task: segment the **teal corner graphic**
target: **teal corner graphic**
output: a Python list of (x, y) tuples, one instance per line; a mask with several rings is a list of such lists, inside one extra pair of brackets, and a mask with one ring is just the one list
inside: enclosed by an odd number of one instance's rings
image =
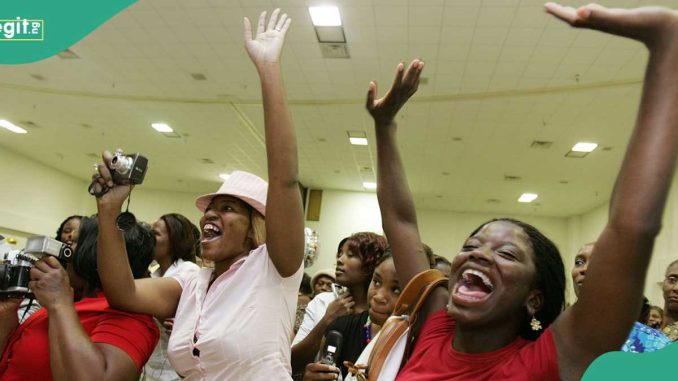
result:
[(674, 343), (662, 349), (654, 352), (646, 353), (637, 353), (615, 352), (606, 353), (594, 361), (583, 376), (582, 381), (633, 380), (633, 381), (651, 378), (659, 380), (672, 380), (676, 379), (676, 370), (675, 365), (678, 358), (678, 345)]
[(22, 0), (4, 0), (0, 13), (0, 64), (19, 64), (35, 62), (51, 57), (75, 44), (121, 11), (133, 4), (137, 0), (107, 0), (99, 1), (71, 0), (66, 2), (49, 0), (34, 0), (29, 2)]

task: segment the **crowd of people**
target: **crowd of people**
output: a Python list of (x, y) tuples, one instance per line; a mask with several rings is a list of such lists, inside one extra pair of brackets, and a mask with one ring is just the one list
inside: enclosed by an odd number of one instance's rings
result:
[[(73, 247), (74, 254), (65, 264), (48, 255), (31, 268), (29, 286), (36, 300), (0, 299), (0, 380), (328, 380), (355, 377), (351, 368), (391, 314), (403, 288), (418, 274), (436, 268), (450, 280), (446, 287), (436, 288), (424, 303), (413, 332), (414, 349), (395, 379), (403, 381), (522, 379), (547, 380), (578, 380), (595, 358), (609, 351), (650, 352), (678, 340), (678, 260), (669, 264), (663, 282), (664, 308), (643, 303), (643, 288), (678, 154), (678, 12), (663, 8), (609, 9), (593, 4), (577, 9), (548, 3), (545, 11), (573, 26), (634, 39), (647, 46), (649, 56), (636, 124), (612, 193), (608, 222), (597, 240), (578, 251), (570, 273), (577, 301), (565, 307), (566, 267), (555, 244), (532, 225), (508, 217), (487, 221), (471, 232), (451, 262), (421, 243), (416, 212), (397, 144), (397, 113), (416, 92), (425, 63), (417, 58), (408, 65), (398, 64), (392, 85), (380, 99), (375, 82), (368, 84), (366, 107), (374, 122), (377, 145), (377, 193), (385, 235), (367, 232), (352, 233), (337, 244), (336, 268), (317, 271), (312, 277), (303, 272), (304, 236), (295, 133), (283, 86), (280, 57), (290, 19), (278, 10), (260, 15), (255, 31), (247, 17), (244, 21), (245, 48), (260, 78), (263, 103), (268, 182), (250, 173), (235, 171), (216, 192), (198, 197), (195, 205), (203, 214), (197, 226), (180, 214), (167, 213), (152, 224), (136, 223), (122, 232), (115, 223), (131, 187), (114, 183), (110, 170), (111, 153), (105, 151), (92, 179), (98, 213), (92, 217), (70, 216), (60, 224), (55, 238)], [(321, 361), (327, 333), (340, 332), (343, 343), (334, 365)], [(214, 263), (211, 267), (195, 265), (197, 258)]]

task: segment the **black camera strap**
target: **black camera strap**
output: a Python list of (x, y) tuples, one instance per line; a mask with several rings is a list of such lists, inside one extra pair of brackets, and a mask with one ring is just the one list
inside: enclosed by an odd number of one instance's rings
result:
[[(131, 194), (132, 188), (130, 191), (127, 201), (126, 210), (119, 215), (116, 219), (116, 225), (120, 231), (127, 231), (131, 229), (136, 223), (136, 219), (134, 215), (129, 211), (129, 205), (131, 201)], [(130, 187), (131, 189), (131, 184)]]

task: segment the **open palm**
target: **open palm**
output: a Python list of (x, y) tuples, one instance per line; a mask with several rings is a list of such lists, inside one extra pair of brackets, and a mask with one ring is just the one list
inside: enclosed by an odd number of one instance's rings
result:
[(266, 17), (266, 11), (262, 12), (259, 18), (257, 28), (256, 34), (253, 39), (251, 24), (246, 16), (244, 20), (244, 26), (245, 46), (248, 54), (257, 67), (270, 63), (274, 63), (279, 62), (285, 35), (292, 20), (285, 14), (279, 17), (280, 10), (276, 8), (273, 12), (266, 26), (265, 27)]

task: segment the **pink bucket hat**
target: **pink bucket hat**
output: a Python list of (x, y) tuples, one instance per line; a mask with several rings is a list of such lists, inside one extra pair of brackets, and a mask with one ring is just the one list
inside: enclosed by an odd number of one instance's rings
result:
[(201, 196), (196, 199), (196, 206), (203, 213), (211, 201), (215, 196), (224, 195), (229, 195), (237, 198), (246, 203), (265, 216), (268, 183), (256, 175), (247, 172), (239, 171), (234, 171), (223, 183), (217, 192)]

